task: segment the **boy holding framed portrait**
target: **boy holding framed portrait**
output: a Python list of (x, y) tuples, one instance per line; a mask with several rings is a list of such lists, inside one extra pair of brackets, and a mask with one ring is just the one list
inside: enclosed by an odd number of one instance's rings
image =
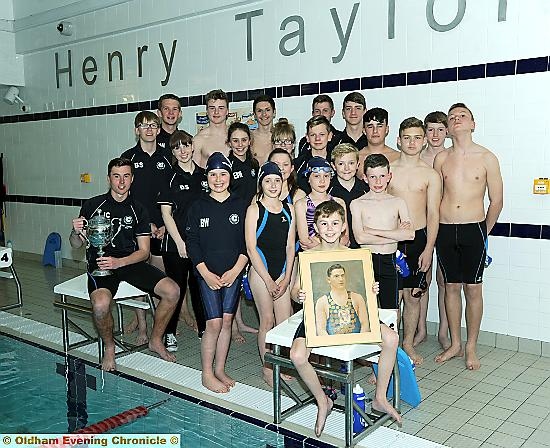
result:
[[(321, 242), (318, 246), (299, 255), (301, 260), (313, 256), (314, 263), (301, 262), (301, 265), (310, 265), (310, 270), (302, 268), (292, 291), (292, 298), (303, 304), (308, 294), (300, 284), (311, 283), (310, 296), (318, 297), (319, 317), (308, 320), (308, 316), (318, 316), (314, 311), (314, 299), (306, 302), (304, 313), (308, 322), (308, 331), (302, 321), (296, 331), (290, 353), (290, 358), (303, 381), (316, 399), (318, 410), (314, 433), (319, 437), (324, 429), (326, 419), (332, 410), (333, 402), (325, 393), (314, 369), (309, 360), (312, 348), (306, 345), (306, 331), (315, 338), (337, 338), (338, 341), (322, 339), (325, 345), (378, 341), (382, 340), (379, 361), (379, 374), (372, 406), (374, 412), (387, 413), (400, 424), (401, 416), (387, 400), (386, 393), (395, 362), (399, 338), (398, 334), (384, 324), (379, 324), (376, 303), (377, 284), (373, 280), (372, 268), (363, 270), (359, 284), (346, 283), (346, 269), (351, 270), (358, 269), (362, 261), (353, 251), (340, 244), (340, 239), (345, 227), (345, 209), (334, 201), (325, 201), (317, 206), (314, 216), (314, 225)], [(325, 281), (324, 290), (330, 289), (324, 296), (316, 295), (316, 291), (322, 291), (319, 281)], [(338, 330), (346, 330), (345, 335), (339, 331), (328, 335), (330, 328)], [(327, 335), (318, 335), (317, 328), (325, 331)], [(316, 275), (315, 270), (324, 271), (323, 275)], [(340, 320), (331, 315), (340, 313)], [(332, 254), (332, 260), (337, 260), (342, 262), (328, 261)], [(324, 315), (327, 319), (321, 323), (314, 320), (322, 321)], [(341, 338), (346, 338), (346, 342), (342, 342)], [(344, 321), (338, 329), (339, 322)]]

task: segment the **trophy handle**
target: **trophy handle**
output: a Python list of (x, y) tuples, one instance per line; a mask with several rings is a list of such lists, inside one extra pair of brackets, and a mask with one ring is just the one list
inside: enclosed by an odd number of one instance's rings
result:
[(117, 221), (118, 221), (118, 228), (116, 232), (112, 235), (110, 244), (112, 245), (110, 246), (116, 247), (114, 243), (114, 240), (116, 236), (120, 233), (122, 227), (121, 218), (115, 218), (111, 219), (111, 226), (114, 226), (114, 222)]
[[(89, 249), (91, 245), (91, 243), (90, 241), (85, 234), (81, 232), (80, 235), (85, 239), (86, 243), (86, 249)], [(84, 223), (84, 229), (87, 229), (88, 225), (88, 221), (86, 218), (82, 218)]]

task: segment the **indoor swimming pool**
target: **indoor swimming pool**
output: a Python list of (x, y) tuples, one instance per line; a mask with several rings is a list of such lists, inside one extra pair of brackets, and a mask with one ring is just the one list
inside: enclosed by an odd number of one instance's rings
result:
[(148, 415), (112, 431), (118, 433), (177, 433), (181, 435), (181, 447), (285, 447), (284, 436), (258, 426), (216, 411), (216, 406), (198, 400), (122, 374), (105, 373), (77, 358), (63, 356), (8, 336), (0, 335), (0, 394), (2, 401), (0, 408), (0, 433), (43, 433), (70, 433), (109, 417), (140, 405), (149, 405), (170, 398), (168, 402), (150, 411)]

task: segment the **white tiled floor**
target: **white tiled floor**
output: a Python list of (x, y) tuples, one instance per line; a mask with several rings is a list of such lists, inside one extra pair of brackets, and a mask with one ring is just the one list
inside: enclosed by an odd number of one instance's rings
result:
[[(397, 430), (452, 447), (537, 447), (550, 446), (550, 358), (543, 357), (485, 346), (479, 346), (482, 366), (478, 372), (465, 371), (463, 359), (454, 359), (440, 366), (432, 360), (440, 348), (433, 336), (418, 349), (425, 358), (424, 364), (415, 369), (422, 396), (422, 403), (415, 410), (404, 404), (404, 423), (402, 428), (389, 427)], [(23, 285), (24, 308), (8, 312), (59, 327), (61, 321), (60, 312), (53, 308), (53, 285), (79, 274), (78, 270), (67, 268), (59, 270), (44, 268), (34, 261), (19, 259), (15, 264)], [(247, 342), (241, 345), (232, 344), (228, 361), (228, 372), (239, 382), (267, 391), (267, 385), (262, 381), (255, 337), (246, 334)], [(193, 369), (200, 370), (200, 349), (198, 337), (181, 323), (180, 328), (178, 362)], [(15, 289), (12, 281), (0, 279), (0, 305), (15, 301)], [(248, 303), (243, 307), (245, 322), (258, 325), (253, 306)], [(364, 378), (369, 372), (363, 367), (359, 372), (359, 381), (369, 393), (373, 386), (368, 386)], [(404, 446), (396, 439), (390, 446)], [(310, 429), (303, 428), (305, 434), (311, 435)], [(83, 325), (91, 329), (90, 323), (83, 321)], [(301, 390), (297, 382), (293, 382), (297, 391)], [(329, 419), (326, 431), (331, 432)], [(138, 358), (142, 354), (130, 355)], [(375, 440), (368, 440), (370, 446)], [(132, 358), (123, 358), (130, 362)]]

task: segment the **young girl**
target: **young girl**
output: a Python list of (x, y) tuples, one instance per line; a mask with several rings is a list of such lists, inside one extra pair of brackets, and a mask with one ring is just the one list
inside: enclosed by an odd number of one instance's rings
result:
[[(320, 243), (314, 227), (314, 217), (315, 209), (317, 205), (328, 200), (333, 200), (339, 203), (346, 210), (345, 202), (339, 198), (334, 198), (327, 192), (329, 188), (333, 171), (328, 161), (321, 157), (313, 157), (308, 161), (305, 173), (312, 190), (310, 194), (301, 199), (295, 203), (296, 223), (299, 241), (303, 250), (311, 249)], [(347, 229), (347, 222), (344, 225), (344, 233), (341, 241), (343, 245), (348, 245), (349, 241)]]
[[(161, 191), (158, 201), (167, 231), (164, 236), (161, 247), (162, 256), (167, 275), (173, 279), (180, 286), (180, 298), (177, 307), (168, 324), (165, 337), (165, 345), (168, 351), (177, 351), (177, 343), (176, 334), (179, 315), (182, 307), (187, 307), (185, 297), (188, 284), (198, 332), (200, 337), (205, 329), (205, 319), (197, 281), (193, 271), (191, 261), (188, 257), (185, 239), (185, 230), (187, 219), (187, 214), (190, 204), (200, 196), (206, 189), (204, 184), (206, 180), (205, 171), (192, 161), (193, 152), (191, 135), (184, 131), (176, 130), (172, 135), (169, 142), (173, 157), (177, 160), (173, 167), (174, 173), (165, 189)], [(187, 316), (190, 312), (185, 309)]]
[[(245, 123), (235, 122), (229, 126), (227, 138), (227, 143), (230, 148), (229, 160), (232, 164), (232, 176), (230, 184), (230, 189), (231, 193), (243, 199), (247, 205), (251, 203), (257, 191), (257, 175), (259, 166), (257, 160), (253, 157), (251, 149), (251, 134), (249, 128)], [(246, 340), (240, 332), (257, 333), (258, 330), (245, 324), (241, 312), (240, 300), (233, 324), (233, 340), (238, 343), (244, 343)]]
[(273, 162), (267, 161), (260, 169), (258, 180), (258, 201), (250, 206), (247, 211), (245, 226), (245, 235), (248, 254), (252, 265), (248, 274), (248, 278), (260, 319), (260, 326), (258, 336), (258, 346), (263, 368), (263, 378), (272, 387), (273, 377), (272, 369), (265, 366), (264, 361), (264, 356), (266, 349), (265, 339), (267, 331), (288, 318), (292, 313), (290, 298), (290, 285), (295, 252), (295, 237), (294, 214), (293, 206), (280, 200), (280, 196), (282, 184), (282, 175), (277, 165)]
[(295, 149), (296, 135), (294, 126), (290, 123), (289, 123), (287, 118), (280, 118), (273, 128), (271, 137), (271, 141), (273, 149), (283, 149), (289, 153), (293, 158), (295, 155)]
[(236, 382), (225, 373), (225, 365), (231, 340), (231, 329), (234, 314), (237, 308), (241, 285), (242, 273), (248, 261), (244, 236), (244, 226), (246, 205), (243, 200), (229, 193), (229, 187), (231, 175), (231, 163), (221, 152), (215, 152), (207, 159), (206, 172), (210, 193), (196, 200), (190, 207), (186, 229), (187, 239), (187, 251), (198, 274), (197, 278), (206, 317), (206, 329), (201, 341), (202, 384), (211, 391), (225, 394)]
[[(315, 433), (318, 438), (324, 429), (326, 419), (332, 410), (333, 402), (326, 394), (322, 387), (315, 371), (309, 360), (311, 349), (306, 347), (304, 322), (302, 322), (297, 328), (291, 348), (290, 357), (301, 378), (316, 399), (318, 409), (315, 427)], [(378, 380), (376, 384), (375, 396), (371, 406), (373, 411), (388, 414), (400, 424), (401, 416), (387, 400), (386, 393), (395, 362), (399, 338), (398, 333), (392, 330), (384, 324), (381, 324), (381, 331), (382, 341), (379, 362)], [(324, 251), (348, 249), (340, 243), (340, 239), (345, 229), (345, 219), (346, 213), (343, 207), (334, 201), (327, 201), (320, 204), (314, 212), (314, 223), (315, 229), (320, 239), (320, 243), (312, 251)], [(292, 296), (302, 304), (306, 294), (299, 287), (300, 282), (298, 278), (293, 287)], [(379, 284), (375, 282), (372, 286), (373, 292), (378, 293)], [(360, 310), (356, 307), (356, 312), (360, 315)]]
[(227, 140), (227, 144), (230, 148), (229, 160), (232, 164), (232, 177), (230, 185), (231, 193), (236, 195), (250, 204), (257, 191), (257, 175), (259, 167), (258, 162), (253, 156), (250, 149), (251, 141), (251, 136), (249, 128), (245, 123), (235, 122), (229, 126)]
[(274, 162), (280, 169), (282, 176), (282, 187), (280, 197), (281, 200), (293, 204), (297, 202), (301, 198), (305, 197), (305, 193), (298, 188), (296, 180), (296, 175), (292, 161), (292, 157), (285, 149), (277, 148), (270, 153), (268, 160)]

